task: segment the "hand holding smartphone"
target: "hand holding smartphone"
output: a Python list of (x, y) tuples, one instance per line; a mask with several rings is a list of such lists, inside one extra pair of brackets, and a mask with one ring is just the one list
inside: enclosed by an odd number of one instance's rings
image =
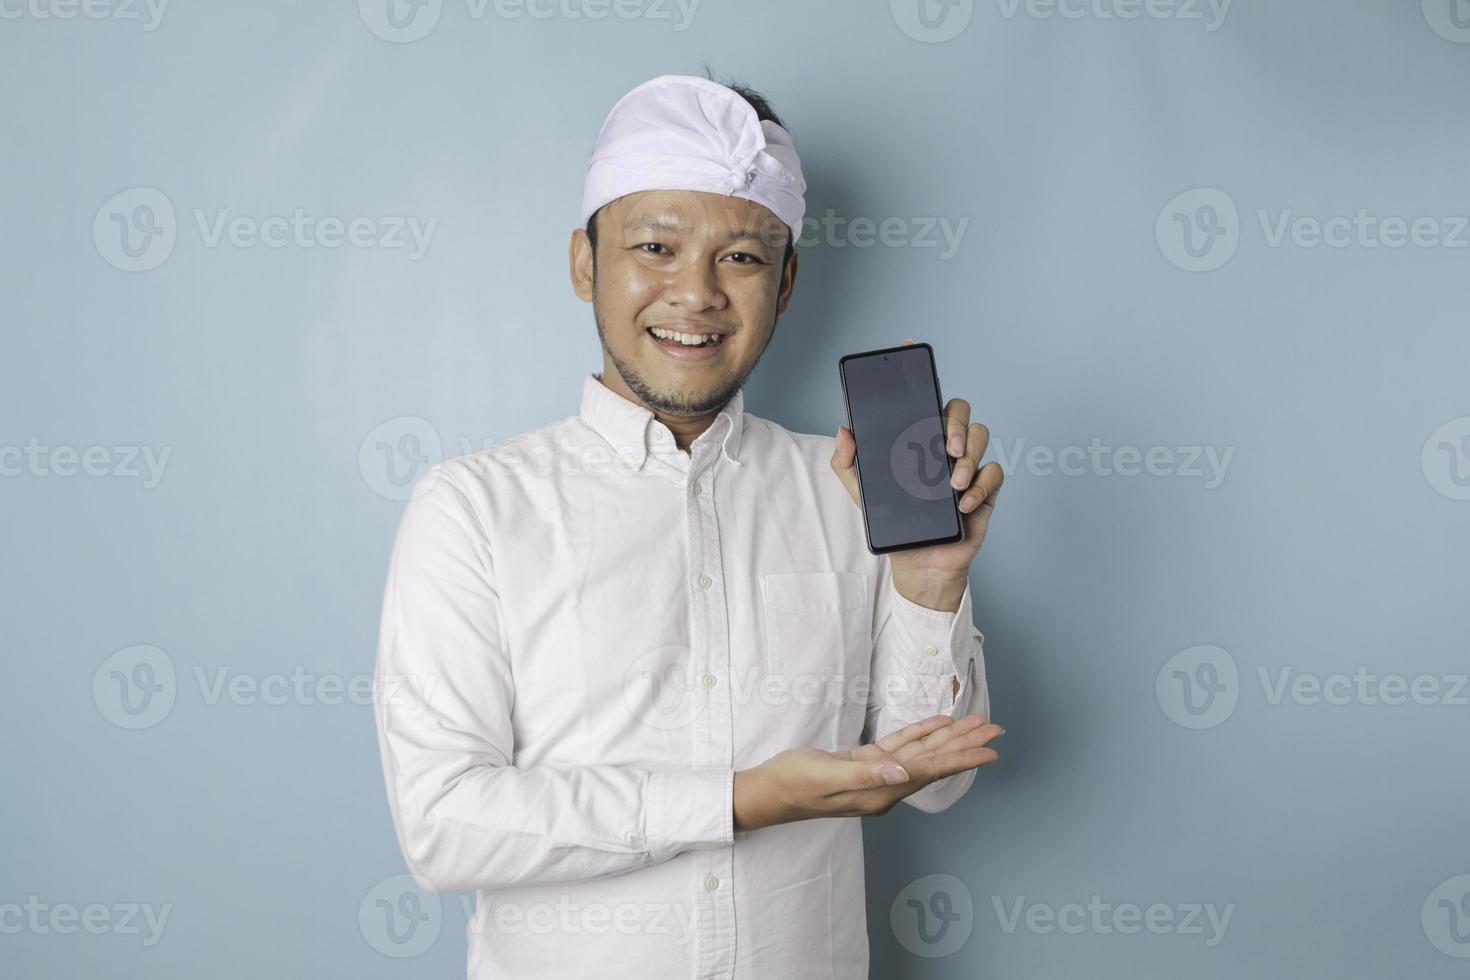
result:
[(959, 541), (964, 538), (963, 523), (958, 506), (959, 493), (950, 486), (954, 463), (946, 451), (942, 400), (932, 347), (927, 342), (846, 355), (838, 363), (850, 429), (856, 444), (856, 466), (868, 548), (874, 555)]

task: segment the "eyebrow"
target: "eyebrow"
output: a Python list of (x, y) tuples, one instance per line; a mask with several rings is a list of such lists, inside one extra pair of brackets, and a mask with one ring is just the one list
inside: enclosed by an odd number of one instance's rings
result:
[[(670, 221), (654, 218), (645, 218), (630, 223), (625, 226), (625, 230), (646, 230), (656, 232), (680, 233), (684, 228), (676, 221)], [(726, 241), (734, 241), (748, 239), (762, 240), (758, 229), (742, 228), (733, 229)]]

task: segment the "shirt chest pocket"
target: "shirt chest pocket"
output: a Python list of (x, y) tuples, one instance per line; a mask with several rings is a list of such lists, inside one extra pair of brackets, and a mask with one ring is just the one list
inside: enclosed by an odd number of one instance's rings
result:
[(862, 704), (866, 699), (866, 686), (871, 652), (871, 600), (867, 573), (832, 571), (770, 572), (760, 576), (764, 630), (763, 665), (769, 692), (796, 706), (813, 710), (834, 709), (848, 703)]

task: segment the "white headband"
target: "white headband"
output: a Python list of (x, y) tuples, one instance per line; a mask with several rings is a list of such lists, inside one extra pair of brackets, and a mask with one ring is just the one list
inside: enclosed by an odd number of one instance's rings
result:
[(765, 206), (790, 228), (793, 244), (800, 237), (805, 209), (804, 195), (806, 184), (794, 144), (787, 130), (768, 120), (763, 122), (746, 99), (724, 85), (696, 76), (663, 75), (635, 87), (615, 104), (600, 130), (585, 179), (582, 203), (582, 225), (603, 205), (631, 193), (653, 190), (694, 190), (742, 198)]

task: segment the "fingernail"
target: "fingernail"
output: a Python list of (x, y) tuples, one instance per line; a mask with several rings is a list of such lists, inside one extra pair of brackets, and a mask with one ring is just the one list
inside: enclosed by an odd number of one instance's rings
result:
[(907, 781), (909, 777), (907, 772), (902, 767), (894, 765), (886, 766), (881, 770), (885, 783), (892, 785), (900, 784)]
[(960, 436), (957, 434), (951, 436), (949, 442), (949, 450), (952, 455), (958, 456), (963, 454), (964, 450), (964, 446)]

